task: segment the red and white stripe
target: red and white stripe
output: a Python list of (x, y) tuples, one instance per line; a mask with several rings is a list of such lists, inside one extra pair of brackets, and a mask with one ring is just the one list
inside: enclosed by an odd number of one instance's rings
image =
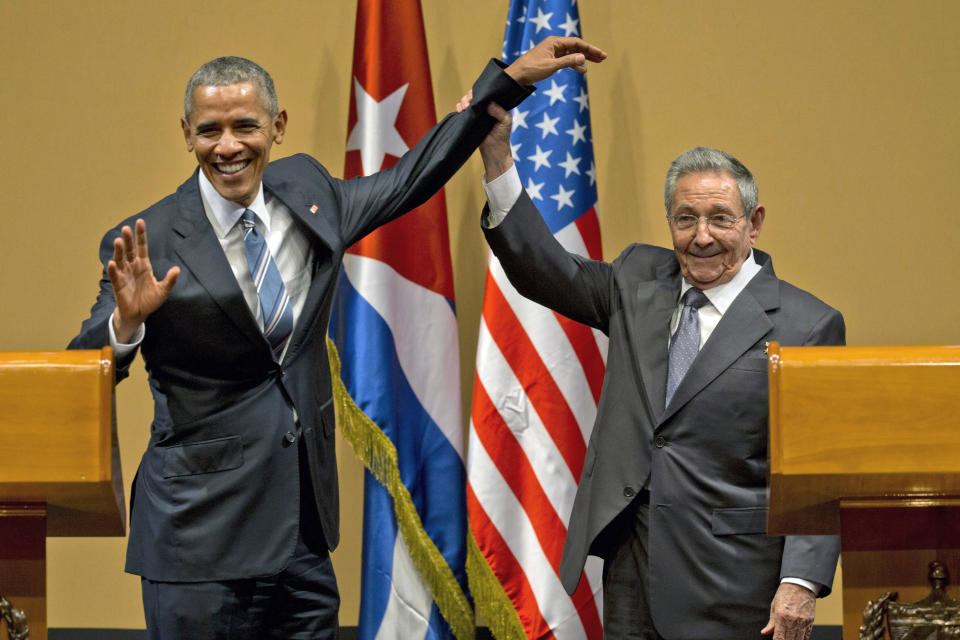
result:
[[(605, 368), (606, 337), (521, 297), (508, 281), (497, 259), (490, 255), (477, 356), (468, 448), (468, 513), (473, 537), (516, 610), (528, 638), (602, 638), (601, 561), (591, 557), (576, 594), (568, 597), (559, 580), (559, 567), (569, 518), (595, 415)], [(593, 208), (554, 235), (567, 250), (596, 259), (601, 257), (599, 225)]]

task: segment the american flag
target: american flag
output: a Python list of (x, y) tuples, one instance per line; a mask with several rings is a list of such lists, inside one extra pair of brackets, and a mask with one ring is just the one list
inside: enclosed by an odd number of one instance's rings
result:
[[(357, 406), (370, 418), (362, 429), (344, 428), (344, 433), (369, 469), (365, 474), (361, 601), (359, 638), (473, 638), (474, 616), (466, 592), (466, 551), (465, 476), (460, 398), (458, 344), (445, 201), (442, 191), (417, 209), (371, 233), (351, 248), (345, 257), (330, 327), (342, 359), (342, 380)], [(419, 1), (358, 0), (345, 175), (347, 179), (389, 168), (436, 123), (424, 29)]]
[[(569, 519), (605, 371), (606, 337), (521, 297), (511, 286), (497, 260), (490, 255), (478, 347), (468, 450), (468, 512), (473, 540), (470, 563), (471, 587), (478, 609), (497, 638), (602, 638), (601, 562), (591, 557), (576, 593), (568, 597), (560, 584), (559, 567)], [(568, 68), (539, 83), (535, 94), (513, 111), (512, 153), (523, 185), (558, 240), (567, 249), (597, 260), (602, 258), (597, 212), (596, 178), (585, 77)], [(579, 14), (574, 0), (512, 0), (509, 11), (502, 59), (511, 62), (549, 35), (580, 36)]]

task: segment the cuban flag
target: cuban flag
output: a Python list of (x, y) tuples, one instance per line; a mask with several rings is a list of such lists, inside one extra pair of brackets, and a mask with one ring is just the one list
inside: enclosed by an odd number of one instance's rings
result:
[[(419, 208), (373, 232), (351, 248), (345, 257), (329, 331), (340, 353), (342, 382), (367, 419), (362, 429), (344, 429), (344, 434), (366, 464), (359, 638), (473, 638), (474, 619), (466, 588), (465, 563), (466, 547), (465, 474), (460, 403), (458, 343), (445, 201), (442, 191)], [(358, 0), (345, 173), (347, 179), (389, 168), (436, 123), (424, 29), (419, 0)]]
[[(478, 345), (468, 448), (468, 509), (472, 538), (470, 553), (470, 586), (478, 608), (497, 638), (602, 639), (602, 562), (591, 556), (575, 595), (567, 596), (560, 583), (559, 568), (569, 518), (597, 408), (605, 369), (607, 342), (605, 336), (523, 298), (511, 286), (498, 261), (490, 255)], [(597, 194), (586, 78), (568, 68), (537, 84), (537, 92), (513, 111), (512, 152), (522, 183), (556, 237), (567, 250), (598, 260), (602, 257), (596, 206)], [(581, 36), (576, 0), (511, 0), (502, 60), (511, 62), (549, 35)]]

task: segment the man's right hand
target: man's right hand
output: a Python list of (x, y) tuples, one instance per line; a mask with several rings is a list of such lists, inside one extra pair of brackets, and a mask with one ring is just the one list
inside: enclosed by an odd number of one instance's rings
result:
[(146, 226), (142, 219), (138, 219), (135, 224), (136, 234), (126, 225), (121, 230), (121, 237), (114, 239), (114, 257), (107, 265), (107, 272), (113, 288), (117, 305), (112, 318), (115, 335), (119, 343), (128, 343), (148, 316), (164, 303), (176, 281), (180, 270), (177, 266), (170, 268), (162, 281), (156, 281), (148, 254)]
[(480, 154), (483, 161), (486, 176), (485, 178), (488, 183), (503, 174), (513, 166), (513, 160), (510, 139), (512, 124), (512, 117), (510, 113), (492, 101), (487, 106), (487, 113), (498, 121), (479, 147)]

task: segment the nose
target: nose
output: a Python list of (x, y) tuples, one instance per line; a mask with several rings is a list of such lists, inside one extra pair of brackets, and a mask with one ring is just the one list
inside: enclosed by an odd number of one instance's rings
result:
[(242, 146), (237, 138), (230, 131), (226, 131), (221, 134), (214, 151), (221, 156), (231, 156), (237, 154), (242, 150)]
[(702, 246), (712, 243), (714, 239), (710, 231), (710, 227), (705, 217), (699, 217), (695, 230), (695, 237), (694, 239), (697, 244)]

